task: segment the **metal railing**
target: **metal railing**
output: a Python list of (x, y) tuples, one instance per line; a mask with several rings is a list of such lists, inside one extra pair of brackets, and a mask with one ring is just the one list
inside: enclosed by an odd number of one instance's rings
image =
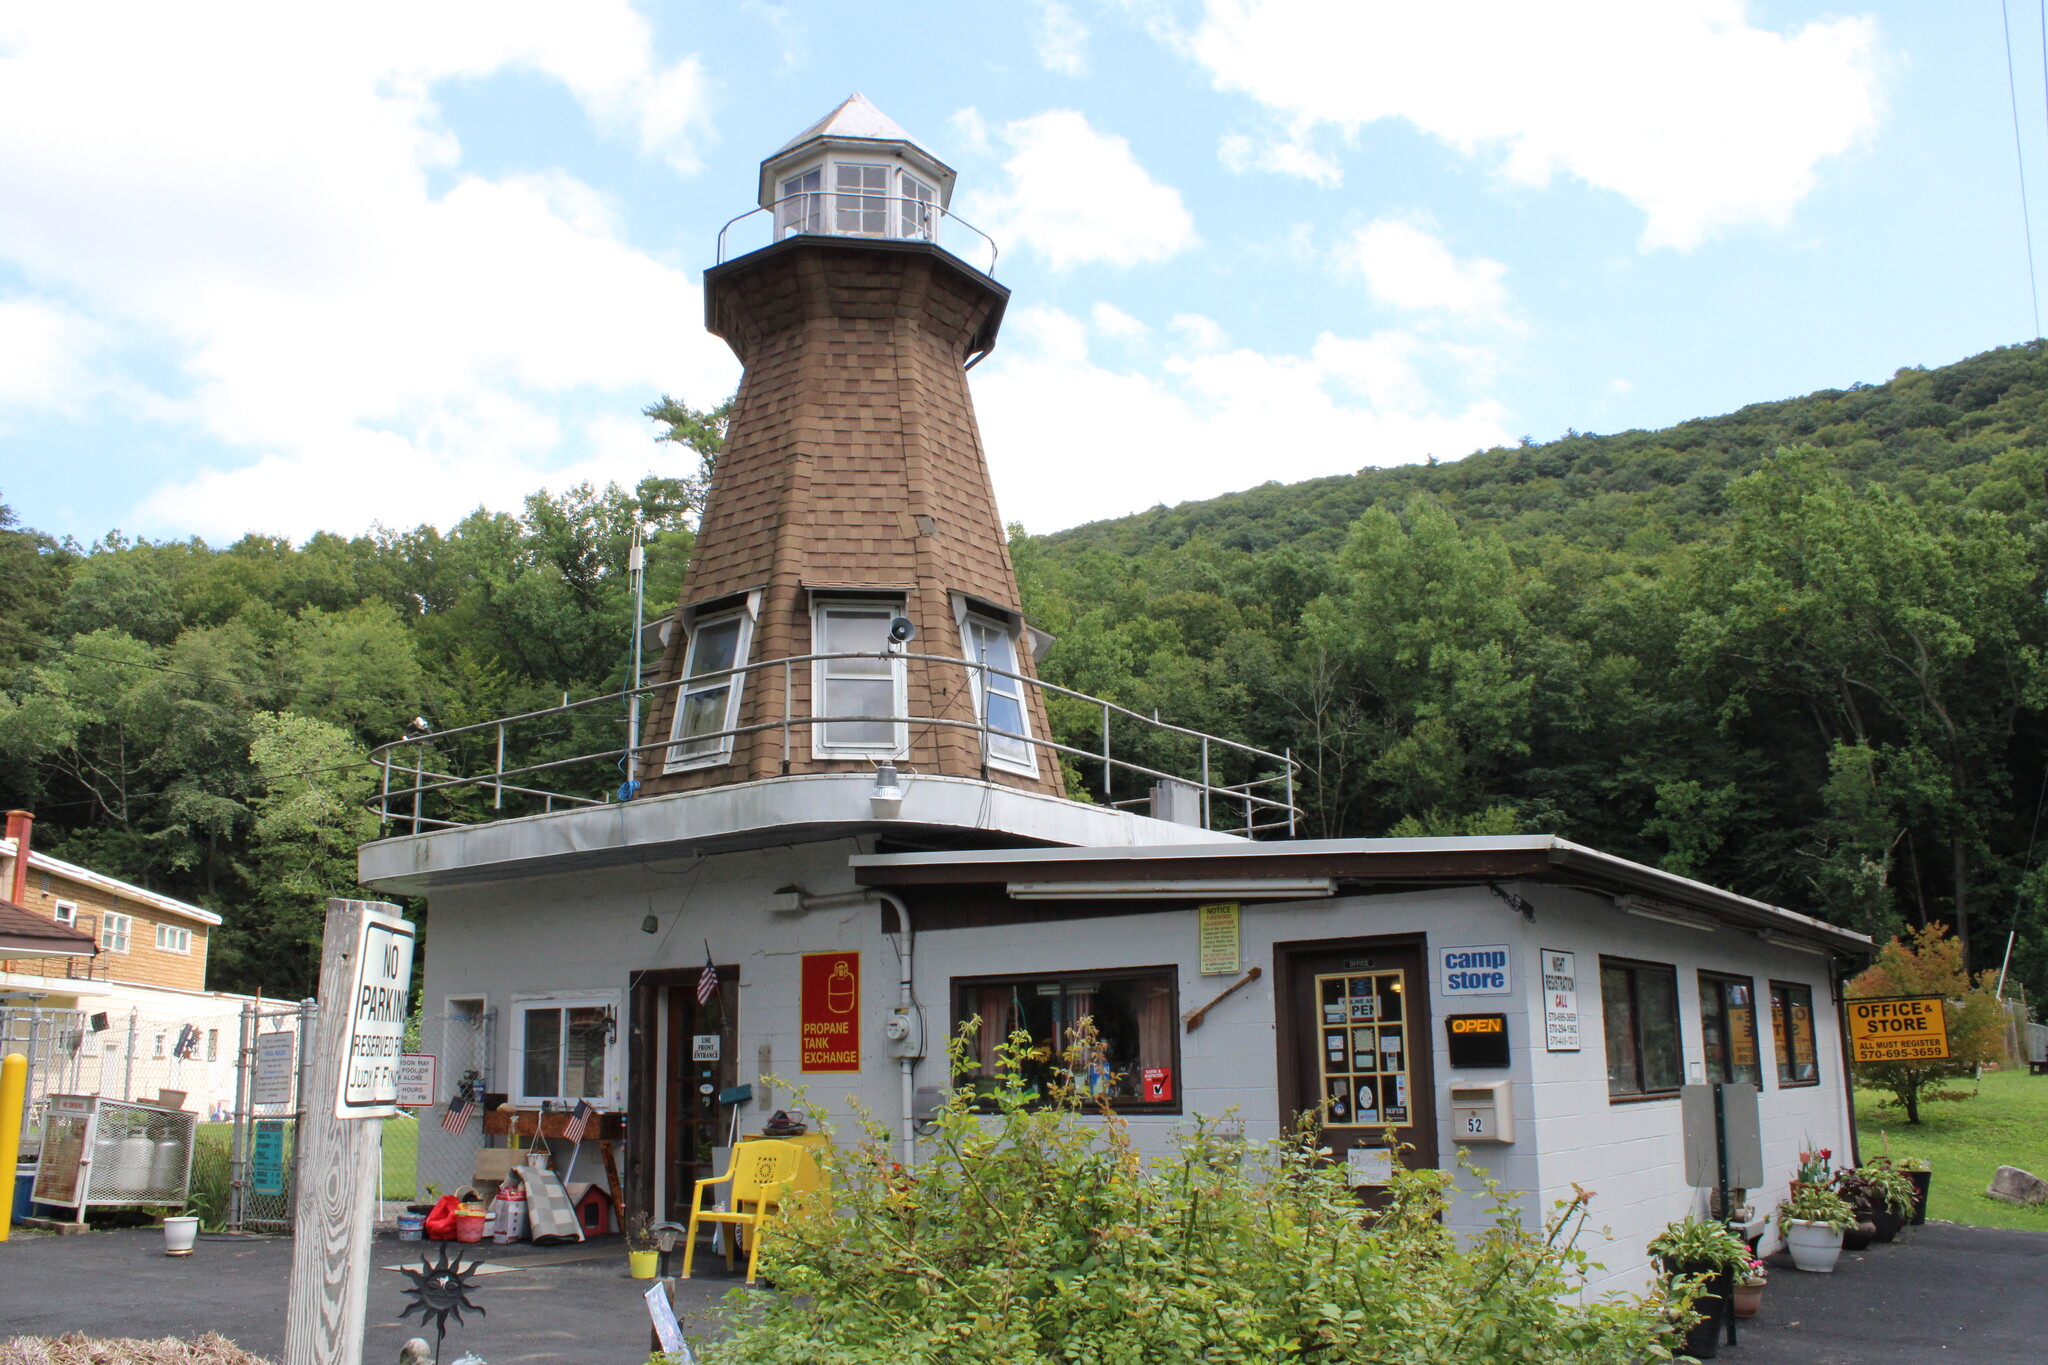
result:
[[(821, 189), (783, 197), (764, 207), (752, 209), (728, 221), (718, 232), (716, 257), (719, 265), (729, 260), (727, 234), (737, 225), (767, 214), (768, 240), (731, 253), (738, 256), (792, 236), (838, 237), (859, 240), (903, 240), (939, 243), (942, 225), (953, 223), (973, 234), (987, 251), (986, 265), (961, 257), (969, 265), (993, 277), (999, 250), (988, 234), (932, 201), (902, 196), (889, 196)], [(867, 217), (879, 215), (882, 225), (879, 231), (840, 227), (841, 212)]]
[[(1293, 834), (1300, 813), (1294, 802), (1296, 764), (1290, 756), (1164, 722), (1104, 699), (980, 662), (951, 656), (888, 651), (845, 651), (759, 661), (389, 742), (369, 755), (380, 770), (380, 790), (371, 807), (387, 825), (396, 822), (417, 832), (633, 798), (643, 774), (686, 772), (733, 763), (739, 740), (762, 735), (778, 736), (782, 773), (801, 761), (908, 761), (917, 745), (949, 730), (975, 733), (983, 777), (992, 769), (1029, 776), (1027, 765), (1006, 761), (999, 750), (1019, 745), (1051, 759), (1055, 773), (1069, 760), (1091, 800), (1120, 807), (1143, 803), (1150, 784), (1175, 784), (1195, 794), (1202, 828), (1250, 836)], [(798, 667), (806, 668), (812, 698), (819, 696), (818, 664), (854, 660), (882, 661), (899, 692), (909, 663), (962, 671), (973, 717), (899, 714), (798, 714), (795, 697)], [(781, 717), (717, 729), (676, 730), (654, 741), (630, 735), (624, 745), (588, 747), (601, 728), (625, 723), (628, 699), (727, 690), (725, 718), (738, 715), (748, 680), (769, 672), (781, 676)], [(988, 718), (988, 679), (998, 678), (1039, 696), (1051, 726), (1069, 736), (1088, 728), (1100, 745), (1090, 747), (1003, 728)], [(847, 724), (891, 725), (898, 735), (893, 743), (847, 746), (844, 755), (798, 750), (796, 735)], [(582, 776), (581, 790), (532, 785), (538, 774)]]

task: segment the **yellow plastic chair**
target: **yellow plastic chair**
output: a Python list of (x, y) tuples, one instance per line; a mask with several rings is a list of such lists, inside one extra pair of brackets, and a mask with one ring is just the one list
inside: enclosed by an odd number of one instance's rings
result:
[[(746, 1284), (754, 1284), (762, 1230), (769, 1221), (780, 1213), (781, 1202), (791, 1194), (803, 1155), (802, 1149), (791, 1143), (767, 1140), (747, 1142), (734, 1149), (726, 1175), (696, 1181), (681, 1278), (691, 1278), (700, 1222), (733, 1225), (735, 1240), (741, 1227), (749, 1229)], [(730, 1184), (730, 1209), (723, 1211), (704, 1208), (708, 1187)], [(724, 1252), (728, 1270), (734, 1265), (732, 1240), (727, 1241)]]

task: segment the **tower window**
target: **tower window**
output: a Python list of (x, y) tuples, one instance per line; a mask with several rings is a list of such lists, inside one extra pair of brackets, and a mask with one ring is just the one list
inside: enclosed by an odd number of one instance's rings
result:
[(835, 166), (837, 195), (834, 231), (845, 234), (882, 235), (886, 233), (889, 214), (889, 168), (882, 165), (840, 163)]
[(813, 168), (782, 180), (776, 210), (778, 237), (804, 233), (818, 233), (824, 231), (824, 196), (821, 192), (823, 178), (821, 167)]
[(901, 192), (898, 205), (900, 216), (898, 236), (906, 239), (931, 241), (936, 240), (938, 214), (935, 189), (906, 172), (901, 172)]
[(692, 630), (683, 671), (684, 680), (677, 690), (671, 736), (672, 743), (666, 754), (667, 770), (722, 762), (732, 754), (733, 736), (720, 734), (736, 725), (737, 706), (744, 686), (744, 675), (727, 672), (746, 663), (751, 621), (745, 612), (739, 612), (698, 622)]
[(904, 659), (890, 652), (889, 625), (902, 608), (900, 602), (827, 603), (816, 606), (813, 625), (816, 652), (822, 655), (870, 655), (874, 657), (821, 657), (814, 666), (814, 714), (824, 722), (814, 727), (814, 754), (819, 757), (899, 757), (907, 745), (907, 724), (899, 720), (906, 708)]
[(971, 669), (978, 719), (988, 727), (986, 757), (991, 764), (1020, 770), (1035, 776), (1037, 769), (1033, 747), (1027, 741), (1029, 734), (1023, 683), (1017, 675), (1019, 671), (1014, 637), (1007, 626), (982, 617), (968, 616), (965, 625), (965, 641), (970, 662), (986, 665), (986, 669)]

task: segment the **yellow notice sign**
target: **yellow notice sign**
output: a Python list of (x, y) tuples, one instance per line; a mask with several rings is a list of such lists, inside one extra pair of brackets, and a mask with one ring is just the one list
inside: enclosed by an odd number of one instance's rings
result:
[(1947, 1059), (1950, 1054), (1943, 998), (1931, 996), (1848, 999), (1846, 1007), (1853, 1058), (1856, 1063), (1915, 1062)]
[(1240, 967), (1240, 906), (1235, 901), (1202, 905), (1198, 907), (1199, 972), (1205, 975), (1236, 974)]

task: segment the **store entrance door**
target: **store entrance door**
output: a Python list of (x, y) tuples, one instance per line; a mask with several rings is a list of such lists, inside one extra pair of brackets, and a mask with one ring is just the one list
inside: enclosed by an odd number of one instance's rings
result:
[(1408, 1167), (1434, 1167), (1438, 1161), (1431, 1033), (1424, 941), (1418, 936), (1276, 944), (1279, 985), (1279, 1071), (1283, 1112), (1290, 1120), (1325, 1105), (1323, 1144), (1352, 1169), (1354, 1182), (1367, 1194), (1386, 1183), (1388, 1129), (1397, 1143), (1413, 1148), (1401, 1158)]
[(716, 1176), (716, 1153), (728, 1145), (731, 1109), (719, 1103), (718, 1094), (734, 1084), (736, 1030), (729, 983), (737, 978), (734, 967), (719, 969), (719, 983), (700, 1001), (698, 972), (688, 973), (690, 980), (667, 985), (665, 1014), (668, 1027), (663, 1081), (666, 1219), (687, 1222), (696, 1180)]

